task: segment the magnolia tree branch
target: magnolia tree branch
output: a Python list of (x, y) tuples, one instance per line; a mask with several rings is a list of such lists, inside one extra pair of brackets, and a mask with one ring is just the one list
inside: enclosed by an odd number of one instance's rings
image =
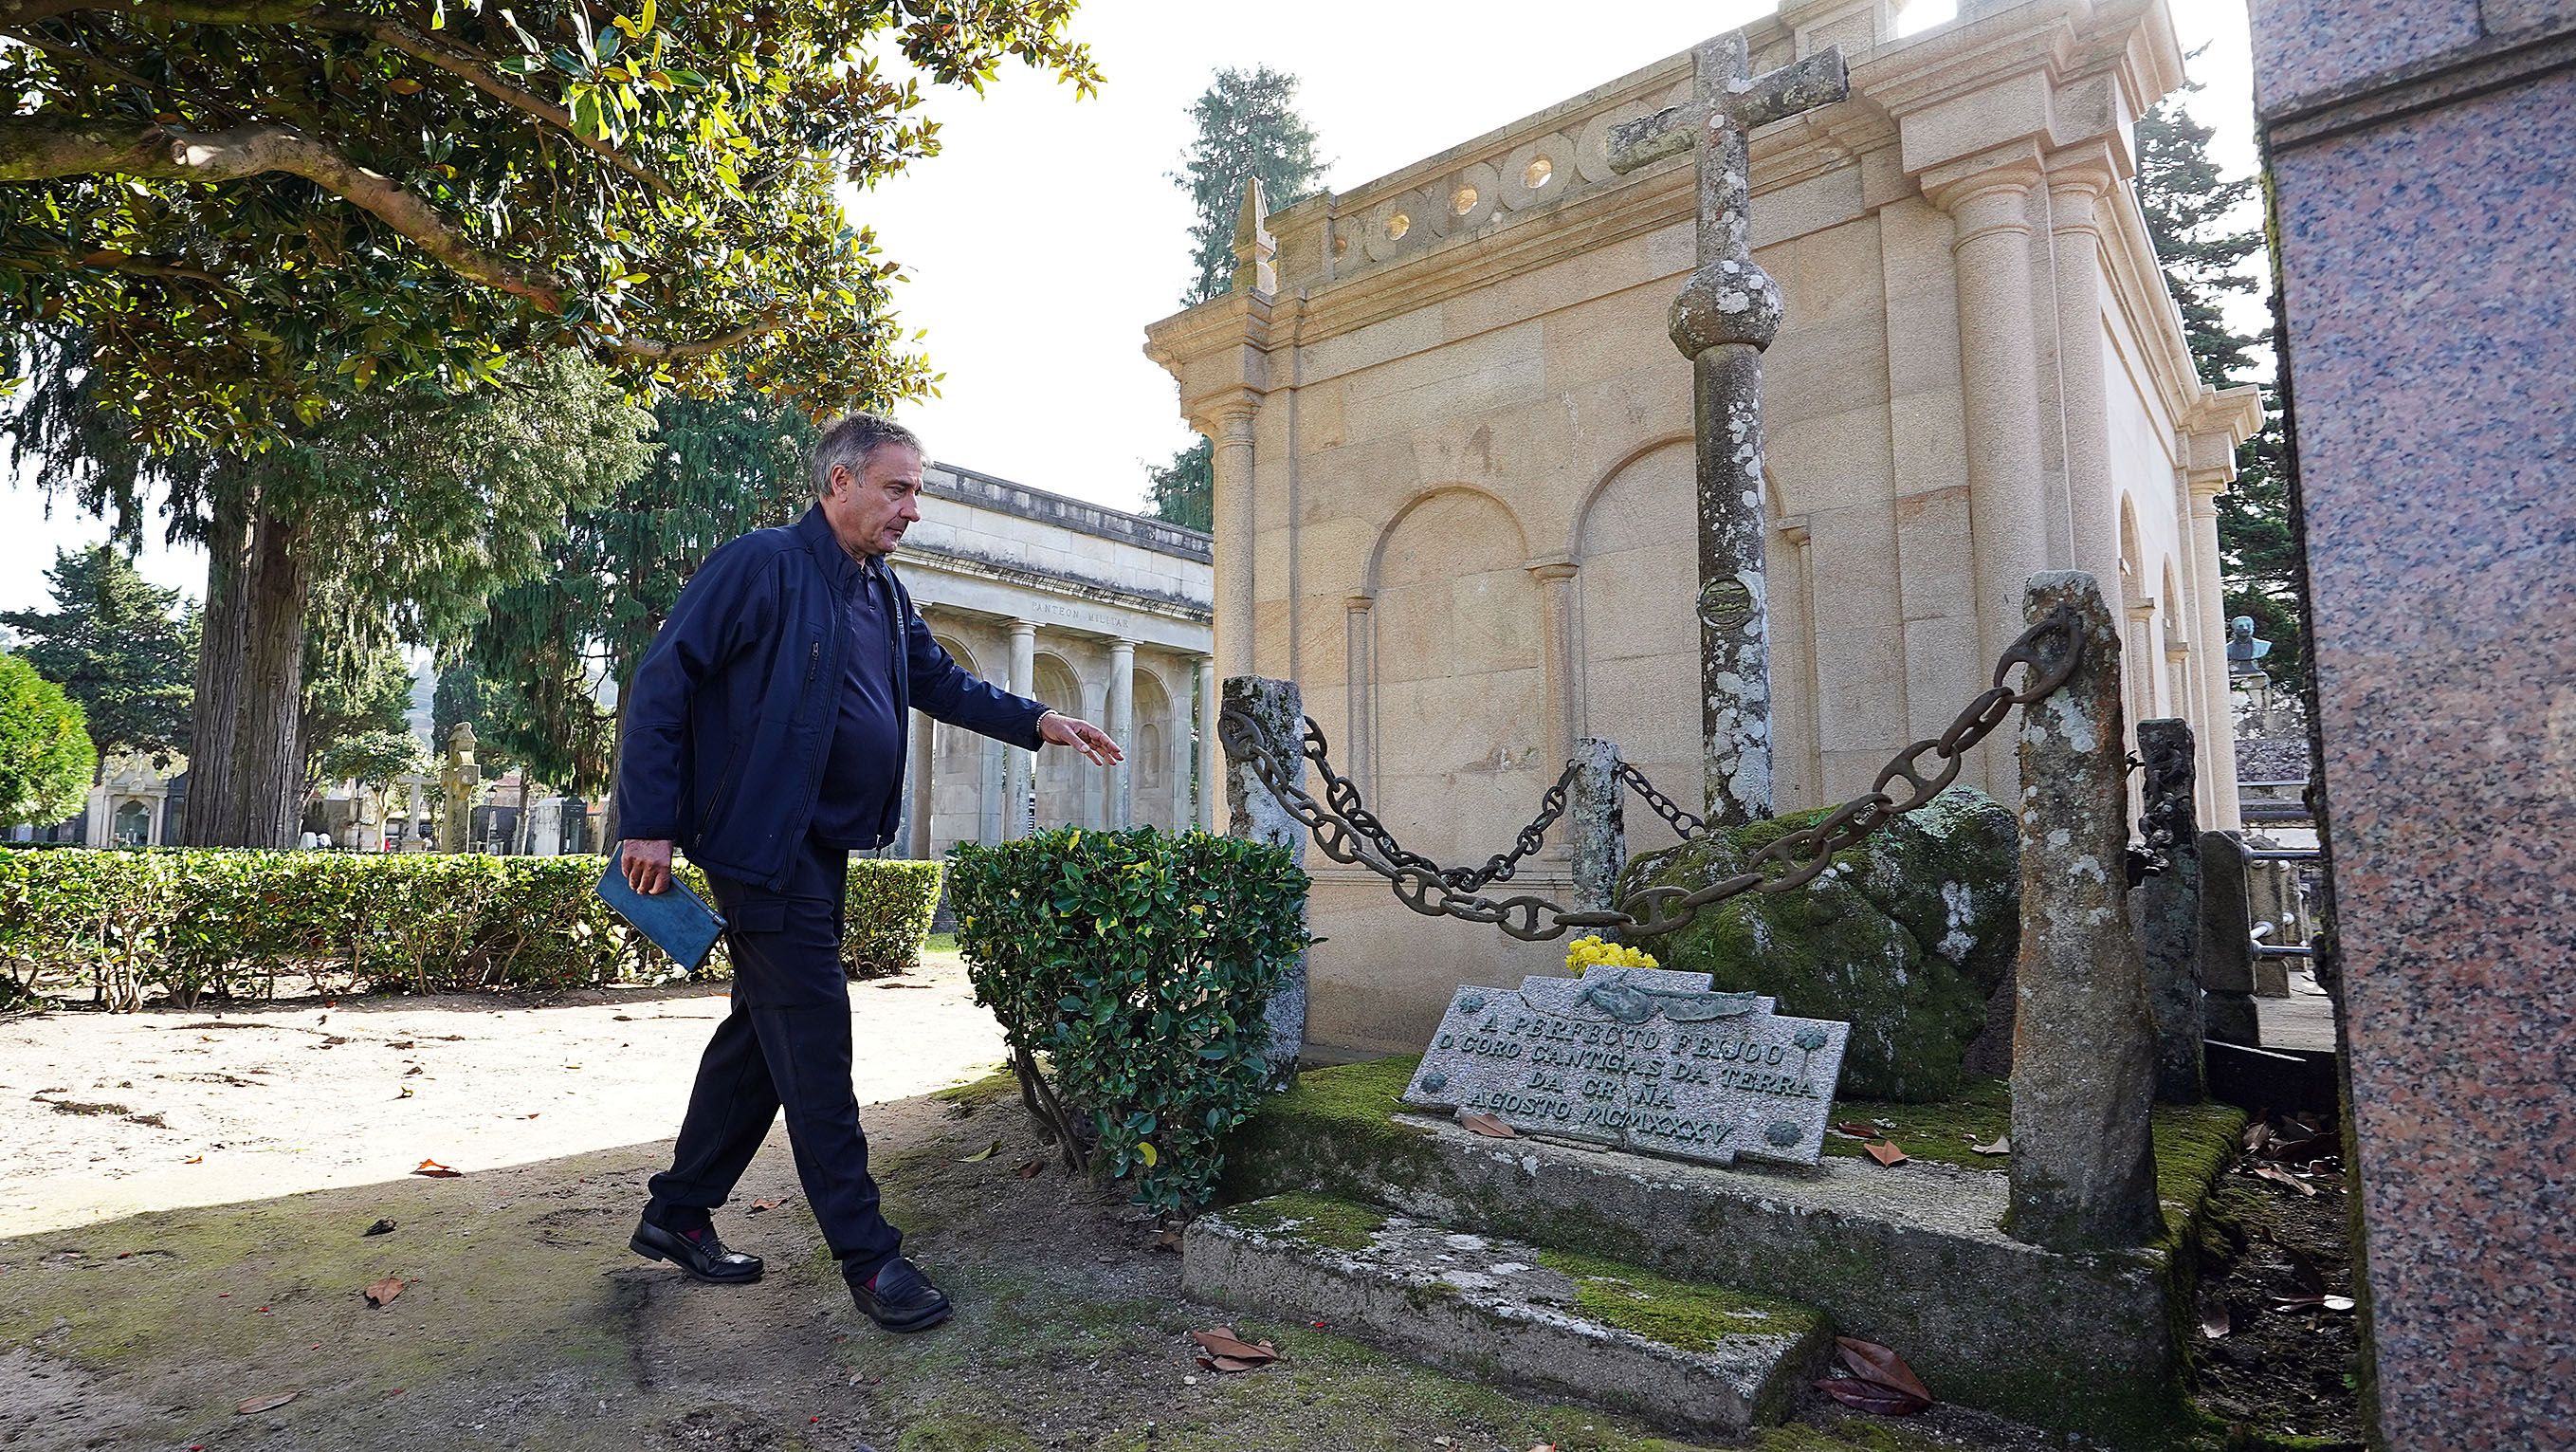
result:
[(459, 275), (526, 299), (550, 314), (562, 311), (565, 283), (548, 271), (520, 264), (481, 247), (430, 204), (389, 177), (359, 165), (337, 151), (285, 127), (260, 122), (213, 132), (54, 119), (42, 113), (0, 120), (0, 183), (99, 174), (211, 184), (271, 173), (298, 175), (378, 217)]
[[(381, 219), (461, 277), (527, 300), (546, 313), (561, 314), (569, 284), (553, 272), (514, 261), (479, 245), (443, 213), (400, 184), (289, 128), (261, 123), (202, 133), (38, 114), (0, 118), (0, 184), (102, 174), (213, 185), (272, 172), (299, 176)], [(776, 327), (773, 317), (767, 315), (707, 338), (674, 341), (598, 336), (598, 347), (656, 362), (725, 352)]]

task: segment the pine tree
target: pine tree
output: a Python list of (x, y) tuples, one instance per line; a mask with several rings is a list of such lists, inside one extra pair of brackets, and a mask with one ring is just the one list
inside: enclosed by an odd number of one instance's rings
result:
[(59, 551), (48, 574), (54, 609), (0, 613), (0, 624), (20, 634), (17, 654), (82, 708), (90, 741), (101, 764), (119, 753), (144, 752), (164, 767), (187, 748), (188, 715), (197, 633), (186, 617), (178, 591), (152, 585), (139, 574), (126, 554), (102, 543), (80, 552)]
[(2270, 359), (2254, 352), (2262, 340), (2228, 329), (2221, 307), (2230, 294), (2252, 294), (2259, 284), (2246, 265), (2264, 246), (2260, 227), (2234, 223), (2257, 196), (2257, 178), (2224, 179), (2207, 151), (2214, 131), (2191, 118), (2178, 94), (2150, 110), (2136, 125), (2139, 200), (2200, 377), (2213, 388), (2254, 381), (2262, 392), (2263, 428), (2238, 448), (2238, 478), (2217, 503), (2226, 615), (2255, 617), (2258, 633), (2276, 645), (2265, 664), (2277, 684), (2294, 690), (2303, 684), (2294, 542), (2290, 534), (2277, 399), (2270, 380)]
[(478, 735), (543, 779), (587, 796), (604, 790), (612, 778), (616, 717), (602, 699), (619, 699), (690, 575), (717, 547), (750, 530), (793, 521), (812, 500), (803, 461), (816, 432), (802, 414), (747, 388), (713, 400), (669, 398), (656, 410), (658, 455), (647, 468), (598, 505), (572, 514), (549, 549), (549, 567), (529, 580), (494, 596), (465, 653), (474, 701), (459, 681), (457, 709), (474, 711)]
[[(1231, 243), (1247, 180), (1258, 178), (1267, 207), (1280, 210), (1313, 194), (1325, 168), (1314, 152), (1318, 138), (1293, 109), (1297, 77), (1264, 66), (1248, 71), (1221, 69), (1191, 108), (1197, 132), (1181, 169), (1169, 178), (1190, 194), (1196, 219), (1189, 232), (1194, 277), (1182, 292), (1182, 305), (1194, 306), (1228, 292), (1236, 263)], [(1204, 437), (1178, 453), (1167, 467), (1148, 466), (1148, 509), (1155, 517), (1201, 531), (1212, 529), (1212, 446)]]
[(59, 686), (15, 656), (0, 651), (0, 825), (51, 824), (79, 811), (86, 791), (96, 778), (97, 759), (87, 735), (80, 708)]

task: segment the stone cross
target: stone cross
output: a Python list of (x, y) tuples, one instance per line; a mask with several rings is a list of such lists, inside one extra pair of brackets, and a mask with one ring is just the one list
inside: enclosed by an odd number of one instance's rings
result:
[(1760, 355), (1776, 335), (1784, 307), (1778, 285), (1752, 261), (1749, 226), (1750, 134), (1756, 127), (1847, 98), (1848, 72), (1838, 46), (1756, 77), (1741, 32), (1707, 40), (1695, 50), (1692, 100), (1612, 129), (1610, 164), (1622, 174), (1697, 146), (1697, 266), (1671, 310), (1670, 336), (1694, 365), (1705, 793), (1710, 825), (1735, 825), (1770, 816), (1773, 802), (1764, 553)]

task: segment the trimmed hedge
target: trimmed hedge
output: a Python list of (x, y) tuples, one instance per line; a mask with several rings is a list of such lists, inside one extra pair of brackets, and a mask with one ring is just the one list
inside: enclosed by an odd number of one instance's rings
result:
[(1005, 1032), (1026, 1103), (1054, 1131), (1068, 1164), (1134, 1180), (1136, 1200), (1170, 1212), (1189, 1212), (1210, 1198), (1223, 1165), (1223, 1138), (1247, 1119), (1269, 1085), (1263, 1006), (1309, 942), (1302, 911), (1310, 880), (1282, 847), (1251, 839), (1142, 829), (1113, 833), (1066, 828), (995, 846), (952, 848), (950, 880), (960, 942), (978, 1001), (992, 1008)]
[[(280, 977), (303, 977), (345, 993), (397, 987), (420, 992), (513, 988), (553, 989), (658, 979), (676, 972), (670, 960), (627, 927), (591, 890), (606, 862), (599, 856), (536, 857), (212, 850), (0, 850), (0, 1001), (35, 997), (39, 981), (67, 978), (113, 1008), (135, 1009), (156, 989), (184, 1007), (204, 996), (273, 997)], [(853, 859), (842, 961), (852, 976), (904, 970), (914, 964), (939, 894), (940, 863)], [(721, 942), (701, 973), (720, 978), (730, 974)], [(703, 897), (703, 875), (683, 862), (678, 871)]]

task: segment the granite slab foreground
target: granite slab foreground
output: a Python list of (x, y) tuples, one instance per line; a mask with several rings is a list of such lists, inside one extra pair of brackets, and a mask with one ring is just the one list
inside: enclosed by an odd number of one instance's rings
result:
[(1542, 1140), (1484, 1138), (1443, 1119), (1405, 1112), (1397, 1099), (1415, 1066), (1398, 1059), (1308, 1072), (1230, 1146), (1229, 1200), (1305, 1192), (1371, 1206), (1448, 1229), (1615, 1259), (1670, 1277), (1781, 1298), (1825, 1312), (1836, 1331), (1896, 1346), (1944, 1399), (2136, 1447), (2162, 1446), (2179, 1410), (2179, 1363), (2173, 1328), (2193, 1216), (2243, 1116), (2218, 1106), (2159, 1113), (2170, 1234), (2151, 1248), (2069, 1255), (2018, 1243), (2001, 1231), (2008, 1191), (2004, 1174), (1917, 1161), (1895, 1169), (1833, 1156), (1816, 1167), (1693, 1164)]

